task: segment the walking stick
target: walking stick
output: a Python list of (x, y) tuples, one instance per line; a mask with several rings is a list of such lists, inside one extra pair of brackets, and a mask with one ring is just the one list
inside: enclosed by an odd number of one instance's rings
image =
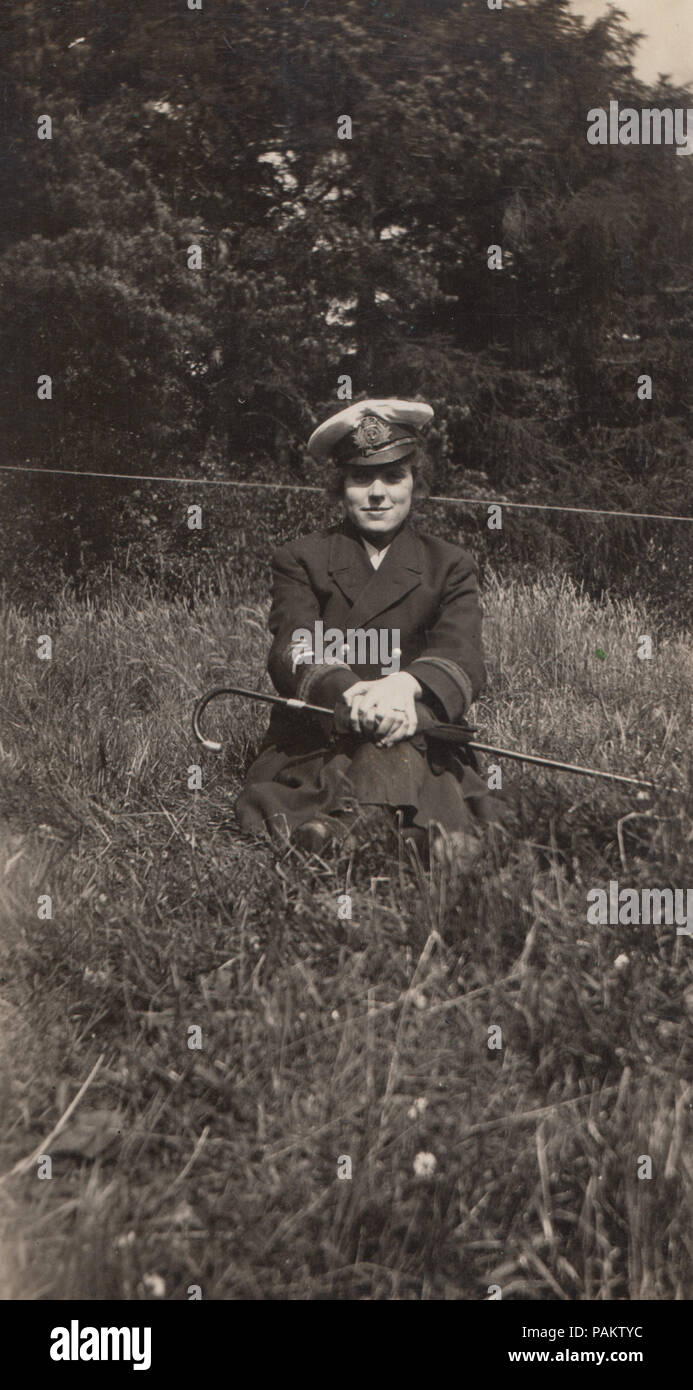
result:
[[(563, 762), (538, 755), (500, 748), (473, 740), (474, 728), (465, 724), (444, 724), (436, 723), (419, 730), (426, 738), (465, 746), (474, 751), (544, 767), (554, 770), (611, 781), (651, 791), (656, 790), (656, 784), (646, 780)], [(254, 691), (239, 687), (224, 686), (213, 688), (198, 700), (193, 711), (192, 725), (195, 736), (202, 746), (211, 751), (217, 752), (221, 750), (221, 743), (206, 737), (201, 726), (202, 715), (211, 701), (221, 696), (230, 695), (275, 705), (296, 711), (334, 717), (334, 710), (327, 707), (318, 706), (296, 698), (287, 698)]]

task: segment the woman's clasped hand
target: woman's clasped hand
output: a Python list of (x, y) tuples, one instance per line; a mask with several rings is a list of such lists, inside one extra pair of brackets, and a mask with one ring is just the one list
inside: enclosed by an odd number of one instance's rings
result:
[(416, 696), (421, 694), (421, 686), (415, 678), (406, 672), (397, 672), (376, 680), (358, 682), (347, 689), (342, 697), (347, 707), (349, 726), (354, 733), (376, 734), (375, 742), (377, 746), (387, 748), (413, 735), (417, 728)]

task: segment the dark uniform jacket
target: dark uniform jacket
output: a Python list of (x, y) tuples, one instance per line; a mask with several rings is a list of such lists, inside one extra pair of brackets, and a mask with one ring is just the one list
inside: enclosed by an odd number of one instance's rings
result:
[[(473, 752), (426, 739), (421, 730), (435, 722), (459, 722), (485, 683), (476, 569), (472, 557), (461, 548), (404, 525), (393, 540), (376, 571), (357, 532), (347, 520), (335, 528), (304, 537), (281, 548), (273, 558), (273, 600), (269, 622), (273, 638), (268, 667), (279, 694), (334, 710), (345, 690), (359, 680), (380, 679), (395, 647), (401, 648), (400, 669), (411, 673), (421, 685), (422, 697), (417, 700), (418, 732), (389, 748), (379, 748), (372, 738), (351, 732), (337, 720), (275, 707), (261, 750), (248, 771), (236, 808), (241, 828), (253, 832), (278, 825), (287, 831), (317, 816), (339, 833), (356, 807), (376, 806), (402, 810), (408, 824), (426, 828), (435, 822), (447, 830), (467, 829), (490, 817), (488, 786), (479, 774)], [(325, 635), (337, 628), (348, 643), (350, 630), (387, 632), (386, 652), (357, 648), (341, 663), (296, 661), (297, 638), (314, 633), (320, 621)], [(361, 664), (361, 657), (378, 658), (378, 664)]]
[[(283, 546), (273, 557), (273, 601), (268, 624), (274, 638), (267, 667), (278, 693), (331, 707), (356, 680), (378, 680), (383, 673), (381, 664), (295, 664), (295, 633), (301, 629), (313, 630), (318, 619), (326, 629), (367, 629), (390, 629), (389, 654), (395, 645), (401, 649), (400, 668), (415, 677), (422, 687), (422, 698), (435, 717), (451, 723), (461, 719), (486, 683), (481, 636), (481, 619), (476, 566), (470, 554), (458, 546), (419, 531), (407, 522), (397, 533), (378, 569), (374, 569), (358, 533), (348, 520), (329, 530), (317, 532)], [(280, 743), (288, 730), (296, 728), (295, 719), (275, 709), (267, 738)]]

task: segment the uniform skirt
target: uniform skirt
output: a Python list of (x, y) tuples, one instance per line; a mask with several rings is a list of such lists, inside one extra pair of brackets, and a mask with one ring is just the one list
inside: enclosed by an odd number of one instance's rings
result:
[(402, 824), (426, 829), (437, 825), (447, 832), (477, 830), (495, 817), (495, 800), (477, 771), (471, 751), (425, 739), (420, 734), (385, 749), (350, 733), (329, 739), (308, 729), (295, 731), (290, 744), (269, 734), (260, 753), (250, 767), (235, 810), (243, 830), (259, 833), (265, 830), (286, 835), (309, 820), (323, 820), (338, 836), (346, 833), (360, 807), (379, 806), (402, 812)]

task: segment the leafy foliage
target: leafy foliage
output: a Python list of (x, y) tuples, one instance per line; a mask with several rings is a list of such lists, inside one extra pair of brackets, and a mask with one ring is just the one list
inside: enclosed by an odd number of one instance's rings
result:
[[(337, 377), (348, 372), (356, 393), (421, 394), (437, 408), (431, 437), (437, 491), (641, 511), (690, 512), (691, 455), (686, 360), (693, 325), (690, 253), (692, 162), (666, 147), (592, 147), (586, 141), (587, 110), (609, 102), (688, 106), (693, 99), (664, 81), (648, 90), (633, 75), (634, 42), (616, 12), (588, 27), (562, 0), (507, 0), (501, 14), (468, 0), (402, 0), (393, 8), (364, 0), (326, 0), (319, 8), (239, 0), (190, 12), (176, 0), (122, 0), (117, 14), (91, 0), (64, 5), (8, 0), (1, 17), (9, 178), (0, 238), (5, 371), (0, 390), (8, 463), (114, 472), (314, 480), (302, 444), (318, 418), (336, 406)], [(91, 584), (105, 563), (150, 566), (146, 492), (137, 508), (129, 488), (4, 476), (3, 501), (16, 517), (10, 561), (17, 584), (64, 571)], [(560, 563), (593, 588), (645, 588), (672, 602), (693, 575), (687, 528), (662, 523), (645, 533), (634, 524), (505, 518), (511, 538), (488, 536), (484, 509), (476, 509), (476, 549), (509, 563)], [(37, 400), (38, 373), (53, 376), (53, 401)], [(53, 116), (52, 141), (35, 137), (39, 112)], [(636, 399), (640, 374), (654, 377), (653, 401)], [(503, 247), (503, 270), (488, 269), (487, 248)], [(352, 116), (352, 140), (337, 138), (337, 119)], [(188, 246), (202, 247), (202, 269), (188, 269)], [(172, 583), (195, 586), (175, 565)]]

